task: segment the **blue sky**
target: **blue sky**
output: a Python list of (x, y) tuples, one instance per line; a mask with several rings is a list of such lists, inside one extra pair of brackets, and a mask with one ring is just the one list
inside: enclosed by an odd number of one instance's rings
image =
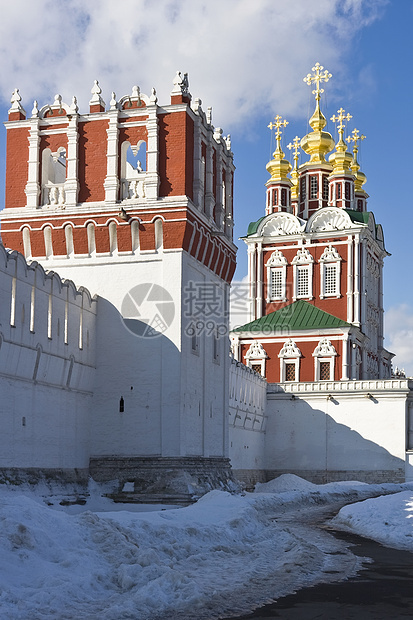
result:
[[(364, 187), (370, 196), (368, 206), (384, 229), (387, 250), (393, 255), (385, 260), (386, 346), (398, 355), (394, 362), (413, 376), (413, 286), (411, 282), (411, 243), (413, 219), (409, 187), (413, 87), (409, 73), (412, 59), (413, 0), (292, 0), (288, 3), (278, 0), (248, 0), (170, 1), (124, 0), (121, 12), (111, 0), (88, 2), (79, 0), (15, 0), (12, 5), (2, 3), (0, 10), (0, 117), (6, 120), (12, 89), (19, 87), (28, 114), (36, 97), (42, 105), (51, 102), (58, 91), (69, 104), (74, 93), (78, 98), (80, 110), (87, 111), (93, 79), (99, 79), (107, 104), (114, 89), (120, 98), (137, 83), (146, 94), (156, 86), (160, 104), (168, 102), (175, 70), (188, 71), (192, 96), (202, 98), (204, 108), (213, 105), (213, 124), (231, 135), (236, 167), (235, 204), (236, 239), (245, 233), (248, 223), (264, 214), (266, 166), (273, 149), (268, 124), (277, 113), (288, 119), (284, 147), (297, 135), (301, 137), (308, 131), (307, 121), (313, 110), (314, 99), (303, 79), (317, 60), (334, 75), (325, 87), (322, 103), (323, 112), (328, 120), (341, 106), (354, 117), (349, 124), (349, 131), (356, 127), (367, 136), (361, 147), (359, 161), (368, 181)], [(5, 147), (5, 129), (0, 128), (0, 185), (4, 189)], [(244, 242), (239, 242), (237, 279), (246, 276), (246, 252)], [(327, 129), (335, 136), (335, 126), (330, 122)], [(0, 209), (5, 201), (2, 188)]]

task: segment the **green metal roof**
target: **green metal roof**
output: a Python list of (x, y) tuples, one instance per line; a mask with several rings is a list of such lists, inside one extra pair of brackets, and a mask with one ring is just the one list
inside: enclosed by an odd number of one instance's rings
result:
[(266, 216), (263, 216), (254, 222), (251, 222), (248, 227), (247, 234), (246, 236), (248, 236), (256, 233), (259, 225)]
[(350, 217), (352, 221), (352, 222), (357, 223), (368, 224), (370, 213), (371, 212), (359, 212), (354, 210), (348, 209), (344, 209), (344, 210)]
[(297, 331), (315, 329), (322, 329), (346, 327), (352, 327), (349, 323), (330, 314), (314, 306), (308, 302), (303, 300), (298, 300), (280, 309), (249, 323), (235, 329), (234, 332), (261, 332), (268, 333), (284, 330)]

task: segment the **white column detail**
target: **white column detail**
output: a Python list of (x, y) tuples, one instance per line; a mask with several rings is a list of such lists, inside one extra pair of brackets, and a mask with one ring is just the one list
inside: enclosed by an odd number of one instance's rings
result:
[(353, 294), (353, 237), (351, 234), (348, 238), (347, 266), (347, 322), (353, 323), (353, 301), (354, 303)]
[(105, 192), (105, 202), (110, 203), (115, 203), (118, 199), (119, 184), (118, 171), (118, 136), (119, 132), (118, 127), (118, 109), (108, 111), (109, 119), (109, 125), (107, 129), (107, 173), (104, 184)]
[(250, 243), (248, 246), (248, 271), (249, 293), (249, 321), (255, 320), (256, 316), (255, 307), (255, 295), (256, 297), (255, 289), (256, 285), (255, 268), (256, 257), (255, 252), (255, 243)]
[(367, 250), (366, 239), (362, 239), (360, 247), (361, 261), (361, 316), (360, 318), (361, 328), (364, 333), (366, 333), (367, 313), (367, 259), (366, 261), (367, 254)]
[(157, 200), (159, 193), (159, 172), (158, 168), (159, 150), (159, 139), (157, 111), (157, 104), (147, 106), (148, 118), (146, 125), (147, 129), (147, 168), (145, 184), (145, 193), (147, 198), (150, 199)]
[(257, 317), (255, 318), (259, 318), (262, 316), (263, 294), (263, 261), (262, 246), (262, 242), (257, 242), (257, 279), (256, 302), (256, 307)]
[(353, 321), (356, 325), (360, 326), (360, 240), (357, 234), (354, 241), (354, 298), (353, 317)]
[(66, 161), (67, 169), (65, 185), (64, 189), (65, 193), (65, 204), (68, 206), (75, 206), (78, 201), (79, 182), (78, 181), (78, 114), (74, 114), (69, 120), (67, 132), (68, 145), (67, 150), (67, 157)]
[(342, 345), (342, 375), (341, 380), (345, 381), (349, 380), (349, 343), (349, 338), (347, 333), (343, 338)]
[[(205, 182), (206, 186), (205, 190), (205, 212), (208, 218), (213, 218), (213, 213), (215, 201), (213, 190), (213, 150), (211, 144), (207, 144), (206, 151), (206, 177)], [(211, 136), (208, 137), (211, 139)]]
[[(194, 125), (194, 168), (193, 191), (195, 204), (202, 212), (203, 208), (203, 194), (204, 190), (203, 183), (202, 148), (201, 139), (201, 117), (197, 115)], [(198, 114), (202, 113), (198, 106), (197, 110), (199, 110)]]
[(30, 119), (29, 142), (28, 176), (27, 183), (25, 188), (26, 198), (27, 196), (26, 206), (35, 208), (39, 206), (40, 185), (39, 184), (39, 147), (40, 143), (39, 128), (39, 122), (38, 118)]

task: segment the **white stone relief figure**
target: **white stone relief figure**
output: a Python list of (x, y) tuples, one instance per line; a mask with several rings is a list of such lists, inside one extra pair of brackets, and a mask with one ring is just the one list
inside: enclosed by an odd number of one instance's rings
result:
[(145, 198), (145, 171), (142, 165), (142, 161), (138, 159), (135, 165), (132, 162), (138, 153), (146, 155), (143, 151), (147, 148), (145, 142), (141, 141), (135, 145), (131, 145), (128, 141), (122, 144), (121, 165), (122, 189), (122, 199), (134, 199)]
[(42, 154), (42, 174), (43, 200), (43, 204), (51, 206), (63, 206), (65, 203), (65, 197), (64, 184), (66, 180), (66, 148), (60, 147), (53, 154), (49, 148), (45, 149)]

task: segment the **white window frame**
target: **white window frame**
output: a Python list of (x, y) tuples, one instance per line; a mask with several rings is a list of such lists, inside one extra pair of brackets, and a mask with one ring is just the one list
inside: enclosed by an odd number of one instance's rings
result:
[[(297, 299), (313, 299), (313, 264), (314, 260), (307, 248), (300, 248), (297, 253), (292, 262), (293, 266), (293, 280), (294, 284), (293, 291), (293, 302)], [(308, 285), (308, 295), (299, 294), (298, 287), (298, 271), (304, 272), (307, 271)]]
[(278, 356), (280, 360), (280, 383), (286, 382), (286, 363), (293, 363), (295, 366), (295, 378), (294, 382), (300, 382), (300, 359), (302, 354), (296, 344), (292, 339), (288, 339), (284, 344)]
[[(266, 264), (267, 272), (267, 295), (266, 299), (267, 303), (274, 301), (287, 301), (286, 290), (287, 261), (281, 251), (277, 249), (271, 255)], [(281, 272), (281, 284), (282, 294), (279, 296), (272, 296), (272, 272), (277, 271)]]
[(245, 355), (246, 365), (247, 367), (251, 368), (260, 364), (260, 372), (263, 377), (265, 377), (266, 360), (268, 356), (262, 344), (258, 341), (254, 341)]
[[(340, 298), (341, 296), (340, 284), (341, 276), (341, 261), (342, 259), (337, 250), (331, 244), (326, 247), (322, 255), (319, 260), (320, 268), (320, 299), (329, 298)], [(326, 292), (326, 284), (325, 280), (326, 276), (326, 266), (335, 266), (335, 292)]]
[(326, 338), (322, 338), (319, 342), (313, 353), (314, 361), (314, 381), (320, 381), (320, 366), (321, 362), (328, 362), (330, 365), (330, 375), (329, 382), (334, 380), (335, 365), (335, 361), (337, 353), (334, 347), (330, 341)]

